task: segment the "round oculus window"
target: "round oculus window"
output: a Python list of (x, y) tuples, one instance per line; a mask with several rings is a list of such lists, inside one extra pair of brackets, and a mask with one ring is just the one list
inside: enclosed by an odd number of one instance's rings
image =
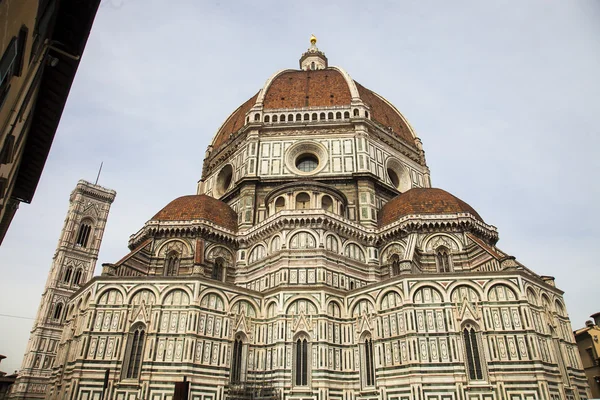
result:
[(311, 172), (318, 168), (319, 162), (318, 158), (312, 154), (301, 154), (296, 160), (295, 165), (298, 170), (304, 172)]
[(232, 165), (228, 164), (220, 170), (217, 176), (216, 183), (215, 191), (217, 196), (221, 196), (228, 190), (231, 185), (233, 176), (233, 170)]
[(390, 168), (388, 168), (387, 171), (388, 176), (394, 186), (394, 187), (398, 188), (400, 183), (400, 180), (398, 176), (394, 170)]
[(303, 141), (293, 144), (286, 152), (285, 159), (285, 163), (289, 171), (294, 174), (302, 176), (313, 175), (318, 173), (326, 167), (328, 157), (327, 150), (321, 143), (310, 141)]

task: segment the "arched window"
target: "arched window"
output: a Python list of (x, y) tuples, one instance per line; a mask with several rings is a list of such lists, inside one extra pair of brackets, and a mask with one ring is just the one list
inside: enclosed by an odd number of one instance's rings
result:
[(436, 250), (436, 262), (438, 271), (444, 273), (451, 272), (450, 256), (450, 252), (446, 247), (441, 247)]
[(301, 115), (299, 112), (297, 115), (296, 113), (296, 121), (301, 121), (302, 116)]
[(142, 362), (143, 350), (145, 342), (145, 326), (141, 323), (133, 326), (129, 334), (129, 343), (126, 361), (126, 367), (124, 368), (125, 374), (125, 378), (132, 379), (137, 379), (139, 376)]
[(296, 196), (296, 209), (308, 209), (310, 205), (310, 196), (306, 193), (301, 193)]
[(375, 386), (375, 377), (374, 358), (372, 338), (368, 334), (364, 339), (364, 340), (361, 344), (362, 349), (361, 354), (363, 362), (363, 371), (362, 375), (363, 381), (363, 385), (367, 387), (371, 387)]
[(260, 121), (260, 114), (255, 114), (254, 119), (254, 121)]
[(341, 119), (342, 117), (342, 116), (341, 112), (337, 112), (336, 115), (336, 119)]
[(285, 114), (282, 114), (280, 118), (280, 122), (286, 122), (286, 118)]
[(311, 70), (315, 70), (315, 62), (311, 62)]
[(237, 336), (234, 342), (232, 358), (231, 377), (231, 382), (236, 383), (242, 381), (242, 365), (244, 344), (240, 335)]
[(319, 120), (325, 120), (325, 113), (320, 113), (319, 118)]
[(285, 199), (282, 197), (278, 197), (275, 202), (275, 213), (279, 212), (285, 209)]
[(325, 242), (326, 244), (326, 249), (333, 252), (338, 253), (338, 242), (335, 236), (331, 235), (328, 235), (326, 238)]
[(369, 114), (368, 111), (365, 111), (365, 118), (369, 118)]
[(313, 113), (312, 116), (312, 121), (316, 121), (318, 117), (317, 113)]
[(64, 275), (63, 282), (65, 283), (69, 283), (71, 279), (72, 275), (72, 271), (73, 271), (72, 267), (67, 267), (67, 268)]
[(333, 212), (333, 201), (331, 197), (326, 195), (321, 198), (321, 203), (322, 209), (324, 209), (326, 211)]
[(180, 261), (178, 253), (174, 252), (170, 252), (172, 253), (169, 253), (165, 260), (165, 268), (164, 272), (165, 276), (176, 276), (178, 272), (179, 262)]
[(291, 237), (289, 244), (289, 249), (309, 249), (316, 248), (317, 246), (315, 238), (312, 234), (303, 231), (295, 234)]
[(344, 252), (345, 256), (363, 262), (365, 261), (365, 255), (363, 251), (358, 245), (354, 243), (349, 243), (345, 248)]
[(308, 341), (305, 336), (301, 336), (296, 340), (295, 345), (295, 363), (294, 386), (308, 386), (308, 356), (309, 352), (308, 345)]
[(473, 326), (467, 325), (463, 330), (463, 336), (466, 353), (466, 359), (469, 379), (474, 380), (483, 380), (483, 375), (482, 366), (480, 356), (480, 352), (477, 334)]
[(82, 222), (79, 228), (79, 229), (76, 241), (76, 245), (86, 248), (87, 246), (91, 230), (91, 225), (87, 222)]
[(329, 112), (327, 117), (328, 119), (329, 120), (333, 120), (334, 116), (333, 112)]
[(344, 111), (344, 117), (345, 119), (349, 119), (350, 118), (350, 114), (347, 110), (345, 113)]
[(270, 246), (271, 253), (273, 253), (279, 250), (280, 250), (281, 244), (280, 245), (281, 241), (280, 236), (274, 236), (271, 242), (271, 248)]
[(53, 315), (53, 319), (59, 321), (61, 320), (62, 316), (63, 308), (63, 304), (61, 303), (57, 303), (55, 306)]
[(264, 117), (264, 121), (265, 123), (269, 123), (270, 122), (270, 118), (268, 115)]
[(278, 122), (278, 117), (277, 115), (273, 115), (272, 120), (274, 122)]
[(212, 279), (218, 280), (222, 280), (223, 276), (223, 273), (225, 262), (224, 258), (218, 257), (215, 261), (215, 263), (212, 272)]
[(249, 263), (253, 263), (262, 259), (266, 256), (266, 248), (262, 245), (256, 245), (252, 250), (249, 256), (248, 261)]
[(75, 272), (73, 280), (73, 284), (77, 285), (81, 285), (80, 284), (82, 273), (82, 271), (83, 270), (79, 269)]
[(399, 275), (400, 271), (399, 265), (400, 263), (400, 258), (398, 254), (394, 254), (391, 258), (391, 268), (392, 276), (396, 276)]
[(306, 121), (309, 121), (310, 119), (310, 114), (306, 113), (305, 113), (303, 118), (305, 122)]
[(353, 116), (357, 117), (358, 115), (359, 117), (359, 111), (358, 109), (354, 109), (353, 112)]

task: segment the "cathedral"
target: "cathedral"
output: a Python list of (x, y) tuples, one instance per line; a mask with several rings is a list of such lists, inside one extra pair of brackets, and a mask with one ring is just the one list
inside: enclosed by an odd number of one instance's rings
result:
[(330, 66), (313, 35), (309, 48), (300, 58), (299, 69), (282, 70), (271, 76), (260, 90), (227, 117), (207, 149), (196, 193), (176, 198), (160, 210), (129, 238), (129, 253), (116, 262), (102, 264), (102, 276), (92, 277), (114, 191), (81, 180), (75, 188), (19, 377), (12, 394), (14, 399), (125, 400), (176, 400), (175, 383), (185, 381), (191, 400), (285, 399), (310, 400), (582, 400), (591, 398), (562, 294), (551, 277), (539, 275), (496, 246), (499, 232), (468, 204), (443, 189), (432, 188), (422, 143), (404, 116), (382, 96), (355, 82), (343, 68)]

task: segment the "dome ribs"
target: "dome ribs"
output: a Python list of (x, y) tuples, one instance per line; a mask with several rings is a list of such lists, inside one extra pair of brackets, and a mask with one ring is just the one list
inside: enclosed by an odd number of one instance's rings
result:
[(378, 123), (387, 129), (391, 129), (396, 135), (403, 139), (412, 147), (414, 147), (414, 139), (410, 131), (410, 129), (400, 115), (389, 105), (376, 94), (370, 90), (364, 87), (355, 81), (355, 83), (361, 98), (371, 109), (372, 120)]
[(310, 107), (347, 106), (351, 104), (351, 95), (347, 84), (344, 78), (339, 72), (334, 69), (324, 69), (326, 70), (306, 71), (293, 71), (285, 72), (275, 78), (266, 92), (263, 104), (265, 109), (299, 108)]

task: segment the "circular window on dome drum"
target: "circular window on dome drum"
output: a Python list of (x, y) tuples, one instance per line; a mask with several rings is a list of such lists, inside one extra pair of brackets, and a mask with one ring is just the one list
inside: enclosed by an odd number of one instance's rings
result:
[(233, 175), (233, 170), (232, 165), (228, 164), (222, 168), (219, 172), (217, 176), (215, 187), (215, 195), (219, 196), (223, 195), (229, 188), (231, 186)]
[(312, 154), (308, 153), (307, 154), (303, 154), (299, 156), (296, 160), (296, 168), (303, 172), (311, 172), (317, 168), (319, 161), (317, 157)]
[(388, 167), (387, 172), (388, 176), (394, 186), (397, 187), (399, 186), (399, 178), (395, 171), (393, 169), (389, 168)]
[(315, 174), (322, 170), (325, 166), (327, 161), (327, 149), (319, 143), (306, 141), (308, 142), (298, 142), (290, 147), (286, 154), (286, 165), (291, 172), (298, 175), (310, 175)]
[(390, 158), (387, 162), (386, 170), (389, 183), (401, 192), (405, 192), (411, 188), (411, 184), (409, 174), (406, 169), (400, 161), (396, 159)]

